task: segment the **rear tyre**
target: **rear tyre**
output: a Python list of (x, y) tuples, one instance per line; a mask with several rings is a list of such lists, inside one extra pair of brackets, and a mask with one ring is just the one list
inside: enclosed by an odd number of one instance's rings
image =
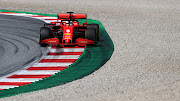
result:
[(42, 44), (41, 45), (41, 41), (45, 39), (49, 39), (50, 37), (50, 28), (44, 27), (43, 26), (40, 30), (39, 44), (43, 47), (47, 46), (48, 45), (44, 43)]
[(97, 35), (96, 38), (97, 36), (97, 41), (99, 41), (99, 25), (97, 24), (88, 24), (87, 27), (90, 28), (95, 28), (96, 30)]
[(97, 41), (97, 36), (96, 29), (94, 28), (87, 28), (86, 31), (86, 38), (89, 40), (91, 40), (95, 42), (96, 45)]

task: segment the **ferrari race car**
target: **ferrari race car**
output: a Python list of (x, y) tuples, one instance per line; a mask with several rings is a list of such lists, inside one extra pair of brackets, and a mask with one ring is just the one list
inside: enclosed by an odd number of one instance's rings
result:
[[(65, 47), (66, 46), (84, 46), (88, 44), (93, 44), (95, 45), (99, 39), (99, 25), (97, 24), (87, 24), (87, 18), (86, 14), (75, 14), (72, 12), (68, 12), (65, 14), (58, 14), (57, 22), (52, 22), (44, 24), (44, 28), (43, 26), (40, 30), (39, 44), (42, 46), (46, 46), (48, 45)], [(85, 21), (81, 24), (79, 23), (78, 19), (84, 19)]]

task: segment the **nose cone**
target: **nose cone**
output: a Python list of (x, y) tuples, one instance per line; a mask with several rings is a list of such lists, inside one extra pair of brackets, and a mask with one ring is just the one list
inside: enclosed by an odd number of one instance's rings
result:
[(63, 42), (66, 43), (72, 43), (73, 33), (73, 26), (64, 26), (63, 31)]

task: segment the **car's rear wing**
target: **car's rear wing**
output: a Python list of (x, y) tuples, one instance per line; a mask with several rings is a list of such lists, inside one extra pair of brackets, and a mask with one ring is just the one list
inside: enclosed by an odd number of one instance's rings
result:
[(68, 20), (81, 19), (86, 19), (87, 15), (85, 14), (74, 14), (69, 13), (65, 14), (58, 14), (58, 19), (64, 19)]

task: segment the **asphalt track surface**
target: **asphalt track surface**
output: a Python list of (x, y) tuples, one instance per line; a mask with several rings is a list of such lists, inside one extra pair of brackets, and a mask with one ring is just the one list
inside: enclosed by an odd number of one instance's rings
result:
[(43, 54), (43, 52), (47, 49), (43, 48), (40, 48), (38, 43), (39, 35), (39, 29), (44, 23), (43, 21), (35, 19), (24, 17), (13, 16), (5, 15), (0, 15), (0, 31), (1, 29), (0, 36), (0, 60), (0, 76), (3, 76), (13, 72), (21, 69), (25, 67), (29, 64), (34, 62), (40, 58)]
[(80, 13), (84, 12), (88, 14), (88, 17), (102, 22), (114, 43), (115, 50), (110, 60), (101, 68), (90, 75), (78, 80), (59, 86), (47, 89), (1, 99), (3, 101), (11, 100), (12, 101), (25, 101), (23, 100), (32, 101), (32, 100), (39, 101), (57, 101), (61, 100), (66, 101), (83, 101), (87, 100), (92, 101), (92, 100), (99, 101), (128, 101), (132, 100), (139, 101), (178, 101), (180, 97), (180, 33), (180, 0), (106, 0), (93, 0), (89, 1), (81, 0), (49, 0), (51, 1), (43, 0), (0, 0), (0, 9), (14, 10), (56, 14), (60, 12), (63, 13), (67, 11), (72, 11)]

